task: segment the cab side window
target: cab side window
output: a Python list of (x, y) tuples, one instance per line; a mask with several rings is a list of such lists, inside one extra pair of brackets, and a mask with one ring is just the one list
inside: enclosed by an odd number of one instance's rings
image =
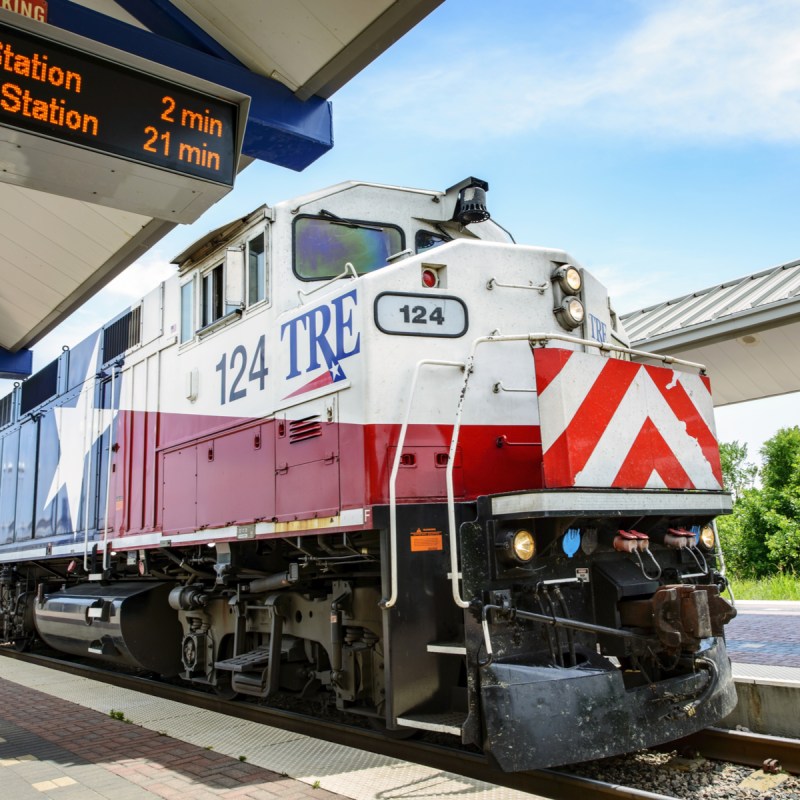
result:
[(181, 324), (180, 329), (180, 342), (183, 343), (193, 338), (195, 329), (194, 312), (194, 278), (192, 278), (180, 287)]
[(224, 266), (220, 264), (204, 274), (202, 278), (201, 319), (201, 327), (205, 327), (223, 316), (224, 274)]
[(263, 231), (247, 242), (246, 262), (247, 266), (247, 305), (250, 306), (267, 299), (269, 295), (269, 282), (266, 259), (266, 232)]
[(267, 257), (267, 232), (262, 230), (245, 240), (226, 248), (219, 262), (206, 269), (200, 268), (180, 287), (180, 343), (192, 341), (196, 333), (201, 337), (223, 324), (238, 318), (246, 308), (269, 299), (269, 277)]

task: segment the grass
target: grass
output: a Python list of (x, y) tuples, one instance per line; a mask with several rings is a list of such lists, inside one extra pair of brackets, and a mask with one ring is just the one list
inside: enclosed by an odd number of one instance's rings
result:
[(752, 579), (741, 579), (729, 575), (736, 600), (765, 600), (769, 601), (786, 600), (800, 600), (800, 580), (797, 576), (783, 575), (776, 575), (771, 577), (756, 580)]

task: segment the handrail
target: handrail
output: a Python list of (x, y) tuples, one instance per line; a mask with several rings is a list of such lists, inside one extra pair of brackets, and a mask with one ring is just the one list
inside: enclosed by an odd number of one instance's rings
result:
[[(83, 448), (85, 464), (82, 491), (84, 495), (84, 541), (83, 568), (85, 573), (89, 572), (88, 556), (89, 550), (88, 546), (89, 534), (89, 482), (90, 464), (92, 459), (91, 452), (93, 445), (92, 439), (95, 429), (95, 420), (96, 404), (94, 399), (97, 388), (97, 377), (95, 373), (93, 380), (91, 402), (88, 397), (84, 409), (84, 433)], [(89, 390), (82, 387), (81, 392), (86, 391), (88, 396)], [(90, 417), (91, 422), (87, 423), (87, 417)], [(90, 439), (87, 447), (87, 435)]]
[(510, 341), (527, 338), (532, 345), (537, 344), (546, 345), (549, 340), (557, 340), (594, 347), (604, 352), (610, 351), (627, 353), (633, 355), (659, 360), (666, 364), (677, 364), (697, 369), (705, 375), (706, 365), (670, 356), (597, 341), (584, 339), (563, 334), (543, 333), (530, 333), (523, 336), (504, 337), (500, 335), (495, 337), (484, 337), (493, 340), (505, 340)]
[(498, 394), (501, 392), (514, 393), (530, 393), (534, 394), (537, 393), (537, 389), (523, 388), (517, 388), (507, 387), (503, 385), (502, 381), (494, 382), (493, 389), (493, 393)]
[(699, 363), (611, 344), (550, 332), (537, 332), (524, 334), (508, 335), (497, 334), (476, 338), (473, 342), (464, 367), (464, 379), (460, 393), (452, 435), (446, 472), (447, 504), (451, 569), (451, 588), (454, 601), (460, 608), (468, 608), (470, 604), (461, 595), (458, 579), (459, 572), (455, 518), (455, 506), (453, 480), (453, 472), (464, 404), (470, 377), (473, 371), (477, 346), (488, 343), (522, 341), (527, 341), (532, 345), (546, 345), (550, 340), (562, 341), (596, 348), (602, 351), (622, 352), (660, 360), (667, 364), (678, 364), (698, 369), (701, 373), (705, 373), (705, 366)]
[[(715, 547), (714, 552), (720, 566), (720, 573), (724, 579), (727, 577), (727, 572), (724, 555), (722, 548), (718, 530), (717, 531), (716, 519), (711, 524), (715, 538)], [(736, 608), (736, 602), (734, 593), (730, 581), (726, 580), (726, 587), (731, 599), (731, 604)], [(719, 594), (723, 594), (721, 590)]]
[(546, 282), (535, 286), (531, 280), (528, 284), (514, 284), (502, 283), (492, 276), (486, 285), (486, 289), (491, 291), (495, 286), (504, 288), (525, 289), (537, 290), (540, 294), (544, 294), (550, 283)]
[(109, 402), (109, 414), (110, 418), (109, 425), (108, 450), (105, 515), (103, 541), (103, 572), (109, 568), (109, 557), (108, 542), (110, 498), (114, 435), (114, 410), (116, 366), (112, 366), (110, 383), (111, 395)]
[(397, 570), (397, 517), (396, 484), (414, 396), (420, 371), (423, 366), (448, 366), (463, 369), (465, 365), (461, 362), (437, 360), (433, 359), (423, 359), (416, 364), (409, 393), (405, 417), (400, 430), (394, 461), (389, 483), (390, 507), (390, 597), (380, 603), (383, 608), (391, 608), (396, 604), (398, 591)]
[(339, 280), (348, 276), (355, 279), (359, 277), (354, 265), (350, 262), (346, 262), (345, 267), (343, 272), (325, 282), (307, 291), (297, 290), (298, 297), (301, 302), (307, 297), (329, 286)]
[(669, 356), (665, 356), (624, 347), (551, 332), (537, 332), (517, 335), (492, 335), (476, 338), (472, 343), (466, 362), (431, 359), (420, 360), (415, 366), (405, 414), (399, 435), (389, 483), (390, 527), (390, 588), (389, 597), (381, 602), (381, 608), (392, 608), (397, 602), (398, 590), (397, 567), (397, 508), (396, 485), (415, 392), (422, 366), (442, 366), (457, 367), (464, 372), (464, 380), (460, 391), (449, 451), (446, 472), (448, 528), (451, 569), (451, 587), (454, 601), (460, 608), (468, 608), (470, 603), (462, 598), (459, 585), (458, 543), (456, 533), (453, 473), (464, 404), (471, 373), (473, 372), (476, 350), (481, 344), (500, 342), (527, 341), (532, 345), (544, 345), (553, 340), (597, 348), (602, 351), (616, 351), (660, 360), (668, 364), (680, 364), (705, 372), (704, 365)]

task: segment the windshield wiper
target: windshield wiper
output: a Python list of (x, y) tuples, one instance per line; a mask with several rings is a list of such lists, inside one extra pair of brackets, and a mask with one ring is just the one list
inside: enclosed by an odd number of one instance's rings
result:
[(329, 219), (332, 223), (356, 229), (364, 229), (382, 232), (386, 229), (381, 226), (365, 224), (342, 218), (326, 210), (323, 209), (319, 211), (319, 215)]

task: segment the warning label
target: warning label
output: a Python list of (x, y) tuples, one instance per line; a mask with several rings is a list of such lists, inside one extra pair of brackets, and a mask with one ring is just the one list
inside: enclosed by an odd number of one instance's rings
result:
[(411, 552), (440, 551), (443, 549), (443, 540), (442, 531), (435, 528), (419, 528), (415, 531), (411, 532), (410, 540), (411, 544)]

